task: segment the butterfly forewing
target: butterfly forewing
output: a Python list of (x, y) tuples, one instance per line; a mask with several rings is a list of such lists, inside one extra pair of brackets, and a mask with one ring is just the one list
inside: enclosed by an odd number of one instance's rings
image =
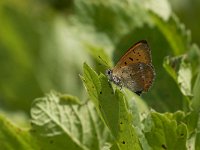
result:
[(146, 41), (144, 40), (143, 40), (139, 42), (134, 45), (130, 48), (129, 49), (119, 61), (113, 69), (114, 70), (116, 70), (120, 68), (121, 67), (126, 66), (131, 64), (140, 63), (151, 64), (151, 58), (150, 49)]

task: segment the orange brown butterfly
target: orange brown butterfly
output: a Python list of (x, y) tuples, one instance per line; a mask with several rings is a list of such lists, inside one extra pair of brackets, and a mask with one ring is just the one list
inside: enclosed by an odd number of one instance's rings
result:
[(121, 58), (113, 69), (110, 69), (106, 70), (106, 74), (108, 77), (109, 81), (113, 82), (117, 85), (121, 87), (125, 87), (129, 89), (139, 95), (143, 92), (147, 92), (151, 86), (153, 82), (155, 77), (155, 73), (154, 68), (152, 64), (151, 53), (150, 49), (146, 40), (141, 40), (128, 49), (128, 50)]

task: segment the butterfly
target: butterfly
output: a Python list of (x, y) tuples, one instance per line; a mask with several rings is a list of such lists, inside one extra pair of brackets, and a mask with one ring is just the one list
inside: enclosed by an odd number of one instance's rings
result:
[(152, 64), (151, 53), (150, 49), (146, 40), (141, 40), (128, 49), (128, 50), (121, 58), (113, 69), (108, 69), (106, 70), (106, 74), (109, 80), (110, 81), (121, 87), (125, 87), (129, 89), (139, 95), (143, 92), (147, 92), (151, 86), (153, 82), (155, 77), (155, 73), (154, 68)]

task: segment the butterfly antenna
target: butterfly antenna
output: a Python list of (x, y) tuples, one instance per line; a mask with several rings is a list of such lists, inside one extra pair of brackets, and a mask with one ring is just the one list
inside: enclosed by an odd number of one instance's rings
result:
[(110, 65), (105, 61), (105, 60), (100, 57), (102, 56), (98, 56), (98, 57), (102, 62), (108, 66)]

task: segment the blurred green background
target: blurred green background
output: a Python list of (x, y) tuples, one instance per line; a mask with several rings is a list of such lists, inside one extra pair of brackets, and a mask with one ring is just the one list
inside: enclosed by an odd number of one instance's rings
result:
[[(86, 62), (98, 68), (98, 65), (92, 56), (92, 49), (103, 49), (109, 57), (115, 54), (114, 61), (116, 62), (123, 53), (115, 50), (125, 50), (134, 43), (142, 39), (149, 41), (152, 49), (153, 64), (155, 65), (157, 77), (155, 82), (149, 93), (143, 95), (143, 97), (149, 105), (158, 111), (175, 111), (182, 108), (181, 100), (182, 102), (182, 96), (175, 82), (162, 67), (163, 58), (168, 55), (172, 55), (181, 54), (170, 51), (170, 47), (163, 36), (157, 28), (152, 26), (149, 20), (149, 16), (137, 9), (130, 11), (123, 9), (121, 5), (111, 5), (116, 3), (111, 1), (105, 5), (99, 1), (91, 2), (91, 7), (88, 7), (87, 2), (68, 0), (12, 0), (0, 0), (0, 64), (1, 68), (0, 75), (0, 113), (15, 115), (19, 113), (29, 116), (29, 112), (32, 102), (35, 98), (40, 97), (51, 90), (55, 90), (60, 92), (74, 95), (80, 98), (80, 100), (86, 100), (87, 96), (79, 76), (82, 72), (82, 63)], [(182, 23), (186, 24), (186, 28), (191, 30), (192, 41), (200, 45), (199, 32), (200, 20), (197, 15), (200, 14), (200, 1), (196, 0), (170, 0), (171, 9), (176, 13)], [(187, 48), (179, 51), (187, 52)], [(128, 17), (133, 13), (132, 20)], [(139, 6), (140, 1), (134, 2)], [(164, 79), (166, 82), (159, 82)], [(169, 83), (169, 87), (166, 83)]]

